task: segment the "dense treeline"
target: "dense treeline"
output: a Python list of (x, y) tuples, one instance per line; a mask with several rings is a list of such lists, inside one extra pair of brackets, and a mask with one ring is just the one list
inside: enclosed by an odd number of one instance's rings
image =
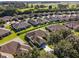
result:
[[(64, 7), (64, 5), (62, 6), (63, 5), (58, 5), (58, 7), (51, 5), (47, 6), (43, 5), (37, 5), (39, 4), (35, 5), (31, 4), (29, 7), (29, 3), (26, 3), (26, 4), (23, 2), (7, 2), (9, 3), (2, 4), (0, 7), (0, 16), (10, 16), (8, 15), (13, 16), (15, 14), (21, 14), (19, 15), (24, 14), (37, 13), (50, 12), (64, 11), (78, 11), (79, 9), (76, 9), (75, 5), (73, 5), (70, 7), (68, 7), (68, 5)], [(21, 11), (17, 11), (18, 8), (19, 10), (21, 9), (25, 9), (27, 10)], [(4, 6), (7, 5), (9, 6)], [(65, 8), (66, 7), (68, 8)], [(33, 9), (32, 10), (32, 8), (33, 8)]]

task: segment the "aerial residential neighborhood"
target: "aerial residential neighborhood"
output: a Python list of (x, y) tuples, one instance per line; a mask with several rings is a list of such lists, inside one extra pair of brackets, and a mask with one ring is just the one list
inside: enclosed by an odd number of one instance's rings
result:
[(79, 2), (73, 1), (68, 2), (66, 1), (38, 1), (10, 1), (6, 2), (4, 1), (0, 2), (0, 58), (79, 58)]

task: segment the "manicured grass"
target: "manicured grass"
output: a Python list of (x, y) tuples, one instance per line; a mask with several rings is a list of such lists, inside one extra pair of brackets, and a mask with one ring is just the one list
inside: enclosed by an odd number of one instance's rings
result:
[(19, 36), (24, 42), (26, 42), (25, 37), (26, 33), (23, 34)]
[[(16, 37), (17, 37), (16, 33), (15, 32), (11, 30), (11, 34), (7, 36), (0, 40), (0, 44), (2, 44), (6, 42), (15, 38)], [(10, 30), (10, 26), (8, 24), (5, 28)]]
[(11, 40), (16, 37), (16, 33), (12, 32), (12, 34), (8, 35), (10, 36), (4, 37), (4, 38), (0, 40), (0, 44), (2, 44), (10, 40)]
[(25, 8), (23, 9), (17, 9), (17, 11), (21, 12), (28, 11), (32, 10), (33, 12), (34, 8)]
[(10, 25), (6, 25), (5, 29), (6, 27), (6, 29), (10, 29)]

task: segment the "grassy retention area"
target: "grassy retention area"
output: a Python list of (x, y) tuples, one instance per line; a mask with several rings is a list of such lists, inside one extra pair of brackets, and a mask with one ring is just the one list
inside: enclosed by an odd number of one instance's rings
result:
[(26, 12), (31, 11), (36, 10), (33, 8), (26, 8), (22, 9), (17, 9), (18, 12), (23, 12), (28, 11)]

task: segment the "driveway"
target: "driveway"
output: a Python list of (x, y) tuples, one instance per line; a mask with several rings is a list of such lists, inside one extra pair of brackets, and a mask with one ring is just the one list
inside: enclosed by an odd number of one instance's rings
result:
[(55, 50), (51, 49), (47, 44), (44, 49), (47, 53), (48, 52), (54, 51)]

